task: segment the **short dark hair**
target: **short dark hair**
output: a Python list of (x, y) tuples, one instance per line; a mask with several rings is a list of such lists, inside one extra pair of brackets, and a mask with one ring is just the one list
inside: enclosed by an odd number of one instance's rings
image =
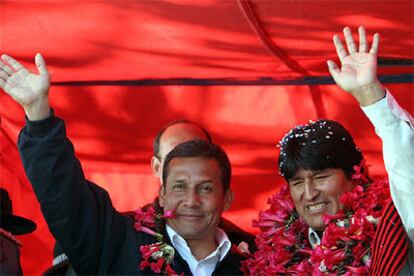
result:
[(351, 179), (354, 165), (359, 165), (364, 156), (355, 144), (351, 135), (339, 122), (322, 119), (305, 125), (297, 126), (289, 131), (280, 142), (279, 167), (280, 174), (287, 180), (293, 178), (299, 169), (312, 170), (321, 170), (329, 168), (342, 169), (350, 180)]
[(160, 141), (162, 136), (166, 130), (170, 127), (174, 125), (181, 124), (187, 124), (192, 125), (198, 128), (204, 133), (206, 137), (208, 142), (212, 143), (212, 138), (208, 131), (203, 127), (189, 120), (183, 120), (185, 119), (181, 120), (175, 120), (170, 122), (162, 127), (158, 132), (154, 139), (153, 144), (153, 155), (157, 157), (159, 157), (160, 147)]
[(221, 180), (223, 187), (224, 192), (229, 189), (231, 180), (231, 165), (227, 155), (223, 149), (219, 146), (202, 140), (191, 140), (178, 145), (170, 152), (168, 153), (164, 162), (163, 169), (163, 185), (167, 184), (166, 183), (169, 171), (169, 164), (172, 160), (176, 158), (197, 157), (208, 159), (212, 159), (217, 162), (220, 170), (221, 176)]

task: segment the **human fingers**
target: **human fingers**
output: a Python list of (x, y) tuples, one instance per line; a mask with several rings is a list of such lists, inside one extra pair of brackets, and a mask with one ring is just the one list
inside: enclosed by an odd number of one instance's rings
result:
[(377, 55), (378, 51), (380, 37), (378, 33), (375, 33), (373, 37), (373, 42), (371, 48), (369, 52), (370, 54)]
[(345, 27), (343, 30), (343, 32), (347, 46), (349, 54), (353, 54), (357, 52), (356, 47), (352, 34), (351, 29), (349, 27)]
[(0, 88), (4, 90), (6, 85), (6, 81), (2, 79), (0, 79)]
[(333, 40), (337, 54), (342, 63), (342, 61), (348, 54), (344, 48), (340, 38), (339, 35), (334, 35)]
[(21, 65), (21, 64), (11, 57), (5, 54), (4, 53), (1, 57), (6, 63), (10, 65), (13, 70), (18, 71), (25, 68)]
[(6, 80), (10, 77), (7, 73), (2, 70), (0, 70), (0, 79)]
[(0, 60), (0, 70), (5, 72), (6, 74), (10, 76), (11, 75), (15, 72), (7, 65)]
[(328, 69), (331, 75), (335, 82), (337, 82), (339, 74), (340, 74), (340, 70), (336, 64), (336, 63), (331, 60), (329, 60), (327, 61)]
[(366, 32), (364, 27), (362, 26), (361, 25), (358, 29), (359, 37), (359, 52), (364, 53), (366, 53), (368, 49), (368, 47), (366, 37)]
[(41, 75), (49, 76), (49, 73), (47, 68), (46, 63), (44, 59), (40, 53), (37, 53), (35, 57), (35, 60), (36, 66), (38, 70)]

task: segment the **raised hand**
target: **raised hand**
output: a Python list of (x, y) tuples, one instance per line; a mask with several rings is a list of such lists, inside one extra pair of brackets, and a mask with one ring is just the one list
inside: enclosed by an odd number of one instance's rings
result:
[(25, 109), (26, 113), (30, 120), (39, 120), (49, 116), (50, 108), (48, 98), (48, 93), (50, 85), (50, 76), (43, 58), (40, 54), (36, 54), (35, 59), (35, 63), (38, 70), (38, 75), (29, 71), (18, 62), (8, 55), (2, 55), (0, 63), (0, 87)]
[(373, 103), (380, 99), (385, 95), (385, 91), (377, 79), (377, 57), (379, 41), (379, 34), (374, 34), (372, 45), (368, 52), (368, 44), (366, 36), (365, 28), (361, 26), (358, 30), (359, 34), (359, 45), (358, 50), (349, 27), (345, 27), (343, 31), (347, 47), (347, 51), (344, 47), (339, 36), (335, 35), (333, 39), (337, 54), (341, 62), (341, 69), (331, 60), (327, 61), (329, 71), (337, 84), (344, 90), (350, 93), (358, 100), (361, 105), (368, 105)]

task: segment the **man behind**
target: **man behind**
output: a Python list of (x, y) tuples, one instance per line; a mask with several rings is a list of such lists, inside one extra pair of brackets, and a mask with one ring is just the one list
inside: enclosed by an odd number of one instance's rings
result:
[[(321, 120), (293, 128), (280, 142), (279, 169), (288, 184), (281, 192), (271, 197), (271, 208), (260, 214), (259, 221), (255, 223), (262, 231), (257, 240), (259, 250), (252, 259), (245, 263), (245, 267), (252, 275), (284, 274), (298, 272), (306, 274), (338, 274), (413, 275), (414, 210), (413, 199), (414, 180), (412, 166), (414, 159), (414, 119), (398, 105), (390, 93), (383, 88), (376, 76), (376, 59), (379, 41), (379, 35), (375, 33), (372, 46), (369, 51), (364, 28), (359, 28), (359, 50), (355, 44), (350, 30), (347, 26), (344, 30), (348, 53), (344, 48), (338, 35), (334, 35), (334, 44), (342, 65), (340, 70), (333, 61), (328, 61), (329, 70), (336, 83), (344, 90), (353, 95), (374, 126), (383, 143), (383, 155), (389, 181), (371, 180), (364, 162), (362, 154), (345, 128), (337, 122), (329, 120)], [(390, 189), (392, 200), (388, 197)]]
[[(212, 138), (208, 131), (199, 125), (187, 120), (177, 120), (169, 123), (160, 129), (154, 139), (153, 146), (153, 155), (151, 159), (151, 166), (154, 176), (158, 177), (161, 185), (163, 182), (162, 171), (163, 165), (167, 155), (173, 148), (182, 143), (193, 140), (201, 140), (212, 143)], [(242, 229), (232, 222), (224, 218), (221, 218), (219, 226), (228, 234), (230, 239), (233, 242), (238, 243), (243, 240), (248, 244), (250, 249), (254, 251), (254, 236)], [(152, 204), (155, 209), (159, 208), (157, 197)], [(148, 205), (143, 208), (150, 207)]]
[(151, 159), (151, 166), (154, 176), (158, 177), (162, 184), (162, 170), (165, 159), (167, 155), (173, 148), (179, 144), (189, 141), (194, 140), (203, 140), (212, 143), (212, 139), (210, 134), (202, 127), (190, 121), (186, 120), (176, 120), (178, 121), (173, 121), (162, 127), (158, 132), (153, 142), (153, 155)]
[[(50, 84), (50, 77), (42, 56), (37, 53), (35, 60), (39, 75), (31, 73), (15, 60), (7, 55), (1, 56), (5, 63), (1, 63), (0, 87), (10, 95), (24, 108), (27, 118), (26, 126), (19, 136), (19, 148), (27, 174), (32, 184), (51, 232), (67, 254), (78, 274), (144, 274), (169, 272), (151, 266), (152, 271), (141, 265), (145, 258), (140, 248), (153, 244), (157, 241), (152, 235), (135, 231), (133, 219), (122, 215), (115, 210), (106, 191), (85, 179), (79, 161), (75, 158), (73, 146), (66, 137), (64, 122), (53, 115), (49, 104), (48, 95)], [(162, 231), (166, 244), (177, 246), (171, 266), (176, 273), (229, 274), (240, 274), (239, 265), (242, 256), (230, 251), (231, 244), (225, 232), (217, 228), (222, 212), (230, 206), (233, 199), (233, 194), (230, 187), (230, 174), (219, 159), (228, 163), (227, 156), (219, 147), (209, 143), (200, 141), (183, 143), (170, 153), (177, 153), (179, 157), (170, 157), (170, 163), (163, 167), (163, 185), (160, 191), (161, 206), (177, 210), (177, 217), (167, 219), (167, 232)], [(160, 257), (155, 254), (154, 259)]]

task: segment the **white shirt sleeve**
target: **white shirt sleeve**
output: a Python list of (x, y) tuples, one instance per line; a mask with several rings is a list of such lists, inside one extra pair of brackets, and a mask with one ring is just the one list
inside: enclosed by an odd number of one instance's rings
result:
[(375, 103), (365, 107), (361, 107), (363, 111), (375, 127), (375, 131), (382, 141), (383, 145), (383, 155), (385, 167), (389, 178), (391, 197), (401, 218), (412, 245), (414, 241), (414, 119), (408, 112), (401, 108), (391, 94), (387, 91), (386, 97)]

